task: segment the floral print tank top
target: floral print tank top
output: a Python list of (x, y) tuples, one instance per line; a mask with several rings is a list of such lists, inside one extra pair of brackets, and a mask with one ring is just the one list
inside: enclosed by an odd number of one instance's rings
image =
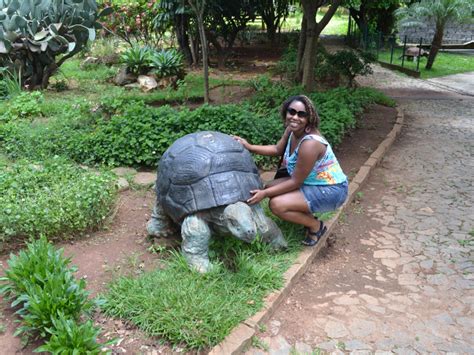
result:
[(294, 171), (298, 157), (299, 148), (303, 141), (308, 140), (315, 140), (323, 144), (327, 147), (324, 155), (321, 159), (316, 161), (314, 166), (308, 176), (304, 181), (304, 185), (332, 185), (342, 183), (347, 181), (347, 177), (343, 172), (335, 156), (329, 143), (321, 136), (313, 134), (304, 136), (292, 154), (290, 156), (290, 148), (291, 140), (294, 139), (292, 132), (287, 143), (284, 155), (284, 163), (288, 169), (288, 173), (292, 176)]

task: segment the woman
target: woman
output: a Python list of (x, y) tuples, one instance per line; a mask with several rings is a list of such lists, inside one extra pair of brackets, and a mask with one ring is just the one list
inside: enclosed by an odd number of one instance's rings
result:
[(284, 164), (288, 170), (290, 177), (275, 180), (261, 190), (251, 190), (252, 196), (246, 203), (255, 204), (267, 197), (270, 199), (269, 206), (272, 212), (282, 219), (305, 226), (307, 230), (307, 234), (302, 244), (309, 246), (315, 246), (326, 230), (324, 223), (313, 216), (314, 212), (323, 212), (335, 210), (343, 204), (347, 198), (348, 186), (347, 178), (343, 172), (329, 144), (322, 136), (318, 129), (320, 120), (313, 103), (309, 98), (303, 95), (299, 95), (290, 98), (282, 104), (281, 117), (287, 125), (285, 132), (276, 145), (254, 145), (242, 138), (237, 136), (233, 137), (252, 153), (271, 156), (278, 156), (284, 154)]

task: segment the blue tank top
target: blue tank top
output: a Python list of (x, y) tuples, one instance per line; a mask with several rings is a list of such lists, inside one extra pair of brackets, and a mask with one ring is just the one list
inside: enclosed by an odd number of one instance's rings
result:
[(321, 159), (316, 161), (311, 171), (303, 183), (306, 185), (332, 185), (342, 183), (347, 181), (347, 177), (343, 172), (335, 156), (329, 143), (321, 136), (313, 134), (304, 136), (292, 154), (290, 156), (290, 150), (291, 140), (294, 139), (292, 132), (288, 140), (284, 155), (284, 163), (288, 169), (288, 173), (292, 176), (295, 169), (298, 156), (299, 148), (303, 141), (308, 140), (315, 140), (325, 145), (326, 147), (326, 151), (324, 155)]

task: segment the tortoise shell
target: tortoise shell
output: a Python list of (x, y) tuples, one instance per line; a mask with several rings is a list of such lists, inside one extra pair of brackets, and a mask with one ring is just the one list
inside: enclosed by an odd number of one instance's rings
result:
[(250, 191), (256, 189), (261, 189), (263, 185), (256, 166), (250, 153), (239, 143), (230, 136), (219, 132), (204, 131), (189, 134), (178, 139), (166, 150), (159, 162), (157, 177), (156, 189), (158, 200), (164, 210), (175, 222), (180, 223), (187, 216), (196, 212), (247, 200), (251, 196)]

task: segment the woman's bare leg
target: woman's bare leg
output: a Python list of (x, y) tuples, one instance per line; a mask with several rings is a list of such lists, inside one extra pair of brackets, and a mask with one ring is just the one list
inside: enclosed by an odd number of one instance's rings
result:
[(269, 206), (272, 212), (277, 216), (284, 220), (302, 225), (309, 228), (310, 231), (314, 233), (318, 231), (320, 227), (320, 222), (316, 219), (314, 217), (310, 211), (301, 191), (297, 190), (285, 194), (276, 196), (270, 199)]

